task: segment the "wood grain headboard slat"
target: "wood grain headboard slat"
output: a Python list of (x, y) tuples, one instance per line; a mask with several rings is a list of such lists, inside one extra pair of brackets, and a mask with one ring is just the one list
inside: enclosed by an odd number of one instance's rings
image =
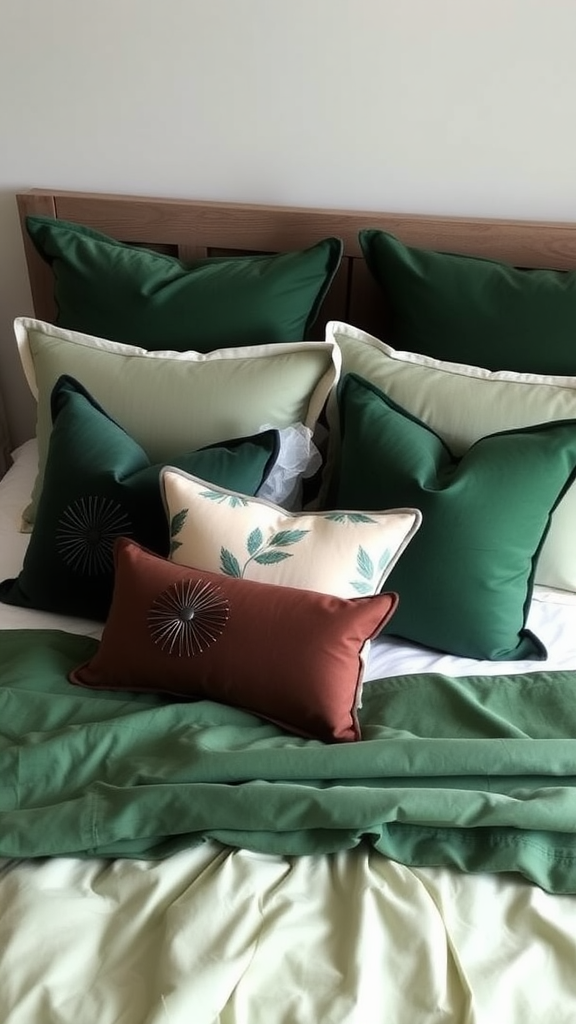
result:
[(576, 266), (576, 223), (413, 215), (368, 211), (320, 209), (220, 202), (212, 202), (60, 191), (32, 190), (19, 197), (27, 213), (46, 212), (53, 204), (54, 216), (85, 224), (128, 241), (141, 242), (152, 241), (176, 244), (186, 241), (192, 245), (279, 251), (311, 245), (320, 238), (335, 235), (343, 239), (346, 255), (359, 257), (358, 230), (363, 227), (379, 227), (396, 235), (407, 244), (445, 251), (453, 251), (504, 260), (518, 266), (547, 266), (565, 270)]
[(42, 192), (36, 192), (17, 195), (18, 208), (21, 225), (22, 235), (34, 308), (38, 317), (51, 322), (56, 316), (56, 309), (53, 293), (53, 277), (51, 269), (38, 255), (25, 229), (24, 219), (29, 215), (56, 217), (56, 208), (53, 194)]

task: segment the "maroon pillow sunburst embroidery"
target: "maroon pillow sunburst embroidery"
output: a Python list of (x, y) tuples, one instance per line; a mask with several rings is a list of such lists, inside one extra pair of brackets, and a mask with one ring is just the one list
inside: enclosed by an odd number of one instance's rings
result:
[(220, 588), (203, 580), (182, 580), (162, 591), (152, 603), (148, 616), (148, 627), (153, 641), (167, 654), (188, 657), (201, 654), (221, 636), (229, 618), (229, 602), (221, 596)]

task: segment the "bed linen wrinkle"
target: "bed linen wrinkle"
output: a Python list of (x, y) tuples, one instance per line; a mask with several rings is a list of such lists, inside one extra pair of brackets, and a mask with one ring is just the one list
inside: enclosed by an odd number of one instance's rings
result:
[[(96, 722), (67, 681), (67, 668), (96, 641), (61, 632), (5, 631), (0, 651), (0, 667), (13, 723), (22, 722), (22, 735), (14, 742), (10, 723), (3, 745), (0, 796), (4, 804), (0, 851), (5, 857), (68, 854), (156, 857), (208, 838), (273, 853), (306, 854), (354, 847), (366, 838), (384, 853), (416, 864), (424, 850), (434, 863), (458, 863), (478, 870), (477, 849), (489, 848), (489, 863), (502, 870), (516, 867), (516, 849), (521, 870), (533, 870), (529, 876), (564, 890), (576, 886), (576, 852), (572, 835), (576, 818), (574, 764), (576, 707), (555, 698), (574, 686), (576, 673), (544, 673), (500, 681), (478, 677), (409, 676), (375, 681), (366, 689), (361, 718), (366, 740), (358, 744), (329, 745), (293, 737), (247, 713), (208, 701), (167, 704), (147, 695), (131, 695), (126, 701), (91, 693), (100, 716)], [(414, 737), (395, 736), (395, 728), (410, 721)], [(49, 731), (45, 732), (44, 708), (47, 697), (51, 704)], [(26, 673), (20, 678), (19, 654), (23, 649)], [(517, 739), (517, 720), (526, 739)], [(480, 837), (488, 829), (489, 844)], [(484, 700), (490, 707), (483, 720)]]
[[(376, 1007), (386, 1014), (386, 1021), (465, 1021), (459, 978), (446, 953), (443, 930), (436, 911), (418, 881), (398, 875), (406, 870), (387, 863), (388, 877), (381, 877), (374, 863), (356, 851), (345, 858), (339, 854), (326, 858), (299, 858), (291, 862), (290, 888), (278, 891), (282, 904), (280, 914), (276, 905), (261, 930), (260, 951), (264, 954), (280, 940), (284, 949), (283, 957), (269, 958), (270, 984), (264, 997), (255, 1008), (242, 984), (235, 993), (233, 1003), (219, 1020), (258, 1024), (272, 1020), (286, 1024), (311, 1020), (357, 1024), (374, 1019)], [(406, 940), (416, 927), (423, 928), (418, 960), (405, 956)], [(331, 893), (324, 915), (318, 916), (315, 896)], [(387, 923), (386, 934), (374, 926), (383, 912)], [(407, 993), (417, 992), (413, 1005), (406, 1007)], [(303, 957), (302, 934), (306, 935), (306, 951)], [(298, 881), (299, 890), (294, 893), (294, 882)]]
[[(51, 859), (38, 866), (24, 865), (13, 894), (13, 904), (17, 909), (19, 929), (11, 931), (2, 965), (11, 978), (22, 979), (21, 986), (10, 993), (0, 985), (0, 1011), (5, 998), (7, 1006), (18, 1006), (18, 1013), (8, 1019), (26, 1022), (49, 1019), (67, 1022), (84, 1020), (141, 1022), (147, 1020), (150, 1006), (160, 1002), (166, 983), (156, 966), (166, 935), (165, 923), (171, 907), (203, 886), (203, 875), (222, 859), (222, 851), (200, 849), (184, 866), (174, 863), (169, 872), (162, 872), (141, 861), (136, 864), (91, 862), (81, 865), (72, 860)], [(33, 1003), (40, 982), (60, 1016), (45, 1018)], [(43, 930), (43, 945), (38, 949), (38, 926)], [(29, 945), (23, 949), (19, 937), (28, 936)], [(0, 929), (9, 924), (3, 917)], [(13, 908), (6, 902), (8, 913)]]
[[(365, 849), (326, 858), (275, 858), (208, 846), (174, 856), (162, 865), (144, 862), (81, 862), (63, 858), (20, 865), (12, 873), (17, 880), (0, 921), (0, 941), (7, 933), (7, 912), (17, 915), (21, 926), (34, 923), (41, 908), (48, 924), (41, 951), (23, 957), (23, 928), (11, 934), (10, 955), (2, 958), (0, 989), (0, 1014), (12, 1024), (26, 1024), (41, 1018), (37, 983), (42, 976), (53, 987), (56, 953), (76, 951), (73, 975), (57, 979), (66, 991), (76, 988), (76, 997), (61, 1005), (61, 1024), (76, 1024), (91, 1006), (86, 1000), (86, 970), (107, 929), (118, 968), (114, 977), (102, 973), (93, 979), (99, 999), (99, 1024), (114, 1024), (121, 1018), (132, 1024), (189, 1024), (189, 1007), (193, 1004), (197, 1023), (269, 1024), (275, 1005), (285, 1009), (286, 1023), (315, 1024), (320, 1019), (312, 990), (294, 992), (294, 978), (304, 978), (310, 961), (321, 967), (335, 952), (328, 940), (337, 934), (347, 973), (340, 989), (332, 985), (333, 1020), (355, 1024), (374, 1019), (374, 1006), (382, 1008), (383, 1019), (405, 1024), (426, 1024), (429, 1020), (473, 1024), (505, 1019), (508, 1024), (539, 1024), (552, 1011), (554, 1020), (571, 1024), (576, 1006), (573, 975), (573, 900), (553, 898), (508, 876), (464, 876), (445, 869), (407, 869)], [(227, 935), (225, 908), (215, 915), (223, 890), (233, 903), (236, 890), (251, 918), (256, 897), (265, 915), (259, 945), (244, 972), (234, 960), (220, 958), (222, 995), (216, 1017), (204, 969), (199, 970), (199, 936), (213, 935), (215, 950)], [(149, 903), (145, 926), (126, 930), (121, 904), (129, 897), (134, 909), (137, 896)], [(122, 983), (124, 958), (139, 960), (138, 989), (128, 991)], [(72, 925), (63, 933), (52, 913), (65, 894)], [(398, 953), (420, 935), (418, 971)], [(361, 904), (375, 892), (382, 903), (378, 929), (370, 927), (377, 900), (364, 915)], [(536, 913), (543, 922), (527, 948), (526, 935)], [(276, 904), (280, 900), (286, 908), (286, 919), (280, 928)], [(108, 884), (114, 893), (102, 912), (102, 897)], [(84, 875), (92, 878), (78, 899), (78, 883)], [(228, 871), (222, 891), (217, 884), (224, 863)], [(290, 975), (284, 973), (285, 958), (293, 959)], [(457, 959), (445, 949), (448, 942), (459, 951)], [(171, 941), (179, 934), (182, 941), (175, 952)], [(98, 890), (98, 907), (94, 909), (92, 890)], [(19, 1007), (9, 1019), (4, 1008)], [(546, 923), (555, 936), (546, 936)], [(426, 984), (417, 984), (420, 971)]]
[(417, 869), (413, 872), (434, 899), (466, 969), (471, 989), (475, 994), (482, 1024), (491, 1020), (538, 1022), (550, 1020), (571, 1024), (576, 1017), (576, 983), (573, 970), (574, 901), (565, 897), (560, 900), (536, 887), (527, 887), (514, 877), (505, 875), (478, 875), (476, 894), (461, 884), (464, 876), (444, 869)]

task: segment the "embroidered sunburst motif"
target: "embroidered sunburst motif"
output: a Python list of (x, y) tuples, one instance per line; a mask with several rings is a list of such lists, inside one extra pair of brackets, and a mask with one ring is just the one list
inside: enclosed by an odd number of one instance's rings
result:
[(148, 617), (148, 624), (152, 639), (168, 654), (188, 657), (200, 654), (220, 637), (226, 625), (229, 614), (229, 605), (227, 600), (221, 596), (220, 588), (202, 580), (182, 580), (163, 591), (153, 602)]
[(119, 504), (110, 498), (98, 496), (88, 496), (76, 500), (67, 506), (60, 518), (59, 525), (56, 535), (56, 546), (64, 561), (73, 571), (87, 575), (95, 575), (107, 573), (112, 569), (114, 543), (117, 538), (131, 533), (131, 522)]

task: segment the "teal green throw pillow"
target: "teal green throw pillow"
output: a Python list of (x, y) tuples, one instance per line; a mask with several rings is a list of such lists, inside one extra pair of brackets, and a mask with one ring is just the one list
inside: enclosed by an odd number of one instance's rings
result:
[(380, 336), (398, 349), (425, 354), (441, 360), (477, 365), (488, 369), (560, 375), (576, 375), (576, 273), (541, 269), (524, 270), (491, 260), (406, 246), (393, 235), (378, 229), (366, 229), (359, 233), (360, 245), (371, 274), (384, 292), (386, 313), (383, 317)]
[(458, 459), (433, 430), (396, 404), (375, 386), (353, 374), (343, 377), (338, 393), (341, 434), (341, 446), (334, 499), (335, 507), (368, 511), (399, 506), (420, 508), (423, 517), (421, 528), (390, 574), (386, 586), (401, 598), (393, 621), (385, 631), (426, 646), (465, 657), (494, 660), (545, 659), (546, 648), (526, 626), (537, 557), (549, 525), (551, 512), (576, 475), (576, 420), (564, 420), (483, 436)]
[(49, 217), (31, 216), (26, 219), (27, 232), (40, 255), (51, 265), (54, 276), (54, 291), (60, 326), (146, 349), (206, 352), (221, 348), (305, 340), (342, 258), (342, 240), (328, 237), (305, 250), (267, 256), (215, 257), (184, 263), (174, 257), (122, 243), (86, 227)]
[[(52, 393), (53, 425), (43, 486), (35, 524), (19, 577), (0, 583), (0, 600), (9, 604), (96, 619), (106, 618), (113, 591), (113, 547), (116, 537), (126, 535), (163, 557), (169, 553), (169, 532), (160, 491), (159, 476), (162, 464), (153, 465), (143, 449), (98, 405), (78, 382), (67, 376), (60, 377)], [(182, 454), (176, 452), (169, 463), (216, 484), (253, 496), (261, 486), (275, 460), (278, 450), (278, 431), (268, 430), (249, 438), (238, 439)]]

